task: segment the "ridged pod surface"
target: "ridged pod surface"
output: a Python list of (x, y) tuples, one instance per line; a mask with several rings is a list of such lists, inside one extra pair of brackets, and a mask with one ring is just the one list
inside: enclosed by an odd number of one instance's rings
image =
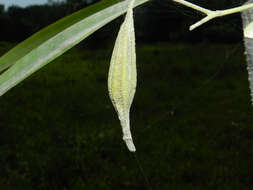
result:
[(130, 128), (130, 120), (129, 116), (130, 112), (130, 108), (134, 97), (136, 86), (137, 81), (136, 64), (135, 41), (135, 37), (133, 17), (133, 6), (134, 0), (129, 0), (129, 7), (124, 21), (121, 26), (116, 40), (111, 59), (108, 78), (108, 87), (110, 98), (117, 113), (122, 127), (123, 138), (128, 148), (132, 153), (136, 151), (132, 138)]

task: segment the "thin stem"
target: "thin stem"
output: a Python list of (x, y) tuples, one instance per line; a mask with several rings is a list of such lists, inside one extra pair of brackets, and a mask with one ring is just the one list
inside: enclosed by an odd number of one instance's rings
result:
[(135, 0), (129, 0), (129, 4), (128, 9), (133, 9), (133, 7)]
[(209, 13), (208, 16), (204, 17), (203, 19), (192, 25), (191, 25), (189, 29), (191, 30), (189, 31), (191, 31), (205, 23), (211, 20), (216, 17), (217, 17), (217, 13), (216, 12), (218, 11), (211, 11), (210, 15)]
[(249, 3), (251, 4), (244, 5), (237, 7), (221, 11), (222, 12), (222, 16), (223, 16), (236, 13), (240, 12), (253, 8), (253, 3)]
[(206, 17), (196, 23), (191, 26), (190, 25), (190, 30), (194, 30), (194, 29), (211, 20), (217, 17), (220, 17), (236, 13), (241, 12), (245, 10), (253, 8), (253, 3), (229, 9), (223, 10), (211, 11), (213, 10), (206, 9), (192, 3), (188, 2), (184, 0), (173, 0), (173, 1), (186, 6), (193, 9), (197, 10), (207, 15)]
[(210, 12), (210, 10), (204, 8), (194, 4), (186, 1), (184, 0), (173, 0), (173, 1), (186, 6), (193, 9), (197, 10), (206, 14), (207, 16)]

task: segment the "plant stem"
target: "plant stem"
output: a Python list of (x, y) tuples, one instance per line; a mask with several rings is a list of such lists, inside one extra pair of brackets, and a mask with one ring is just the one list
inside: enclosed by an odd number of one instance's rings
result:
[(173, 1), (186, 6), (193, 9), (197, 10), (206, 14), (207, 16), (211, 11), (207, 9), (206, 9), (192, 3), (188, 2), (184, 0), (173, 0)]
[(207, 9), (201, 7), (192, 3), (188, 2), (184, 0), (173, 0), (173, 1), (186, 6), (193, 9), (197, 10), (207, 15), (206, 17), (205, 17), (201, 20), (194, 24), (190, 26), (190, 30), (194, 30), (194, 29), (211, 20), (217, 17), (220, 17), (236, 13), (241, 12), (248, 9), (253, 8), (253, 3), (229, 9), (223, 10), (218, 10), (214, 11)]

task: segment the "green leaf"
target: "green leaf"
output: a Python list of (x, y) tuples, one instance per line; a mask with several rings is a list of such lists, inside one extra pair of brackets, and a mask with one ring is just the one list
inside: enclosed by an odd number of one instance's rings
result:
[[(77, 12), (71, 15), (66, 17), (38, 32), (8, 52), (0, 58), (0, 71), (12, 66), (0, 76), (0, 96), (42, 67), (50, 62), (74, 46), (100, 28), (127, 11), (128, 0), (121, 2), (109, 0), (105, 0), (101, 2)], [(149, 0), (135, 0), (135, 7), (148, 1)]]

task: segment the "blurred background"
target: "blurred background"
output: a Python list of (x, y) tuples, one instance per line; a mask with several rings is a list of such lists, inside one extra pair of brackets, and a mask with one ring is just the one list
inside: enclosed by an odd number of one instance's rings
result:
[[(138, 85), (131, 111), (132, 134), (137, 148), (137, 158), (127, 150), (122, 140), (121, 128), (107, 92), (107, 78), (111, 54), (118, 30), (124, 18), (123, 16), (110, 23), (12, 89), (0, 98), (0, 190), (33, 190), (94, 190), (100, 189), (111, 190), (137, 189), (184, 190), (245, 190), (253, 188), (252, 162), (253, 156), (253, 118), (243, 40), (240, 13), (213, 20), (191, 32), (188, 29), (190, 25), (203, 18), (203, 14), (174, 3), (170, 0), (153, 0), (134, 9), (138, 78)], [(0, 56), (10, 49), (44, 27), (69, 14), (98, 2), (100, 0), (0, 0)], [(246, 1), (238, 0), (192, 0), (189, 1), (213, 10), (231, 8), (241, 5)], [(145, 181), (145, 175), (149, 182)]]
[[(200, 13), (174, 3), (169, 0), (153, 0), (135, 11), (135, 18), (137, 37), (138, 42), (219, 42), (234, 43), (242, 40), (241, 29), (241, 20), (239, 14), (229, 16), (213, 21), (198, 29), (192, 32), (188, 32), (188, 26), (204, 16)], [(12, 0), (0, 0), (0, 19), (1, 25), (0, 36), (0, 40), (3, 41), (19, 42), (25, 39), (35, 32), (61, 18), (73, 12), (97, 2), (99, 0), (69, 0), (65, 1), (61, 0)], [(113, 22), (95, 34), (94, 39), (101, 39), (99, 45), (104, 46), (106, 42), (111, 41), (114, 37), (121, 22), (122, 18), (117, 21)], [(240, 0), (229, 0), (211, 1), (212, 2), (206, 1), (196, 1), (199, 5), (213, 9), (223, 9), (230, 8), (243, 4)]]

